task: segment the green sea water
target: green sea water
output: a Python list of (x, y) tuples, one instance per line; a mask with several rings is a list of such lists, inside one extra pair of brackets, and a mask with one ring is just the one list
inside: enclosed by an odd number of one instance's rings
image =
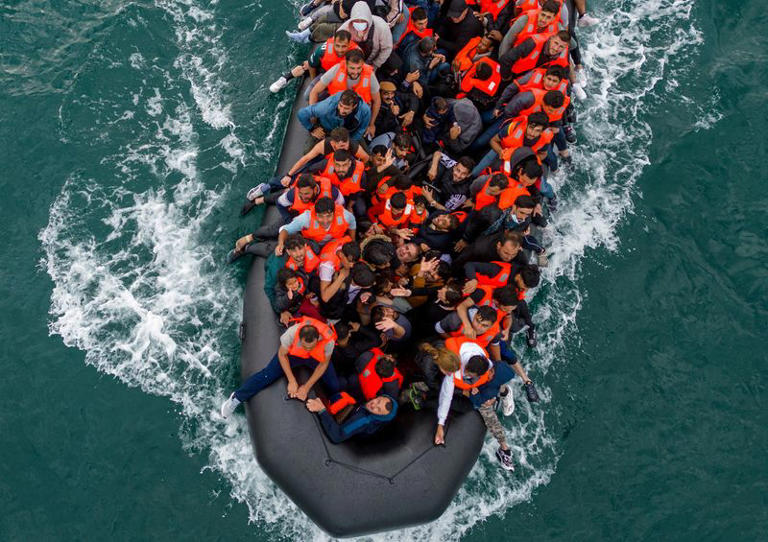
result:
[[(307, 48), (287, 44), (282, 32), (295, 24), (295, 6), (289, 3), (186, 0), (68, 2), (37, 0), (0, 2), (0, 210), (2, 254), (0, 421), (0, 540), (195, 539), (322, 539), (324, 535), (264, 476), (253, 458), (243, 415), (225, 423), (216, 414), (217, 404), (239, 380), (237, 329), (246, 268), (223, 264), (229, 244), (256, 221), (236, 216), (244, 191), (274, 170), (290, 109), (289, 93), (272, 97), (266, 87)], [(399, 540), (765, 540), (768, 536), (768, 416), (765, 349), (768, 344), (768, 200), (765, 189), (768, 53), (765, 3), (705, 0), (600, 0), (590, 8), (604, 23), (582, 32), (590, 98), (581, 103), (574, 171), (553, 179), (562, 203), (545, 242), (552, 247), (551, 265), (533, 303), (542, 338), (536, 353), (518, 346), (544, 399), (532, 409), (519, 397), (516, 415), (506, 423), (519, 467), (510, 477), (495, 468), (490, 442), (456, 500), (437, 523), (387, 536)]]

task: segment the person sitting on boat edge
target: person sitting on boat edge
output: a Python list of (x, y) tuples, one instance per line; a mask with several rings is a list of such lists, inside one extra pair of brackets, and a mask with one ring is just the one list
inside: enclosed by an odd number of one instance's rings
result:
[(345, 394), (343, 398), (347, 406), (353, 407), (341, 423), (337, 422), (333, 415), (328, 410), (322, 400), (318, 398), (309, 399), (306, 403), (306, 408), (311, 412), (318, 414), (319, 418), (329, 440), (336, 444), (343, 442), (356, 435), (365, 434), (369, 435), (376, 432), (387, 423), (394, 419), (397, 413), (398, 406), (396, 401), (388, 395), (380, 395), (375, 397), (363, 404), (357, 404), (351, 396)]
[[(230, 396), (221, 406), (221, 416), (227, 418), (240, 403), (247, 401), (268, 386), (284, 376), (287, 378), (287, 392), (290, 397), (304, 401), (316, 382), (322, 379), (329, 393), (336, 393), (340, 387), (334, 368), (330, 362), (337, 335), (331, 326), (313, 318), (302, 317), (281, 335), (279, 349), (267, 366), (250, 376)], [(292, 368), (305, 366), (314, 370), (305, 384), (299, 385), (295, 377)]]
[(346, 90), (340, 93), (335, 94), (315, 104), (306, 106), (298, 111), (297, 118), (304, 128), (309, 131), (313, 139), (313, 145), (324, 138), (330, 131), (337, 127), (342, 126), (349, 129), (351, 141), (360, 141), (370, 122), (371, 116), (371, 109), (353, 90)]

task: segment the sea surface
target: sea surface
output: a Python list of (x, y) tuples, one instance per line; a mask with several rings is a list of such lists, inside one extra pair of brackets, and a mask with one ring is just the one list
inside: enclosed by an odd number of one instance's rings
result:
[[(216, 407), (239, 380), (238, 330), (246, 266), (223, 263), (233, 240), (253, 227), (258, 216), (238, 217), (243, 192), (273, 172), (290, 109), (290, 92), (272, 96), (267, 86), (309, 48), (288, 43), (282, 33), (296, 24), (296, 5), (270, 0), (246, 3), (229, 0), (77, 1), (26, 0), (0, 2), (0, 288), (0, 540), (322, 540), (326, 538), (264, 475), (253, 458), (243, 414), (222, 421)], [(768, 412), (766, 354), (768, 343), (768, 212), (765, 127), (768, 122), (768, 16), (764, 0), (594, 0), (589, 9), (603, 24), (581, 32), (589, 80), (587, 101), (580, 103), (573, 171), (554, 178), (561, 206), (546, 237), (552, 260), (533, 302), (541, 340), (536, 352), (517, 345), (544, 399), (531, 408), (518, 391), (516, 414), (505, 422), (519, 467), (513, 475), (496, 468), (491, 441), (446, 515), (432, 524), (373, 538), (384, 540), (768, 540)]]

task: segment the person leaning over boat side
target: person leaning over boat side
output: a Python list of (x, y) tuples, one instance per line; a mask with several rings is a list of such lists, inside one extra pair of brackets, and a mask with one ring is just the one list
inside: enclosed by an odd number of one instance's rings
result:
[(452, 337), (446, 340), (446, 348), (458, 354), (460, 359), (460, 368), (452, 374), (444, 376), (440, 389), (437, 416), (438, 423), (434, 438), (435, 445), (445, 445), (445, 426), (455, 393), (458, 389), (460, 395), (469, 400), (472, 406), (481, 416), (489, 431), (500, 445), (495, 454), (504, 470), (514, 470), (510, 449), (506, 441), (505, 432), (498, 419), (495, 409), (496, 399), (504, 385), (514, 377), (514, 371), (504, 362), (493, 363), (483, 349), (471, 339), (460, 337)]
[[(318, 320), (307, 317), (302, 317), (282, 334), (278, 351), (266, 367), (250, 376), (230, 396), (221, 406), (221, 413), (224, 418), (228, 417), (240, 403), (247, 401), (268, 386), (284, 376), (287, 378), (287, 392), (290, 397), (304, 401), (315, 383), (321, 378), (329, 393), (336, 393), (339, 388), (338, 378), (330, 361), (334, 346), (336, 335), (332, 327)], [(306, 383), (299, 385), (292, 369), (300, 366), (308, 367), (314, 370)]]
[(324, 100), (313, 105), (309, 105), (299, 110), (297, 114), (297, 118), (304, 128), (308, 130), (314, 140), (313, 145), (324, 138), (332, 130), (337, 127), (342, 126), (349, 129), (351, 141), (360, 141), (370, 122), (371, 114), (371, 109), (354, 91), (346, 90), (346, 91), (330, 96)]
[(306, 402), (306, 407), (309, 411), (317, 414), (328, 438), (335, 444), (343, 442), (356, 435), (369, 435), (374, 433), (386, 424), (395, 418), (397, 411), (397, 403), (393, 398), (386, 395), (376, 397), (361, 405), (356, 403), (351, 397), (347, 396), (347, 405), (353, 407), (342, 423), (337, 422), (320, 399), (316, 398), (311, 399)]

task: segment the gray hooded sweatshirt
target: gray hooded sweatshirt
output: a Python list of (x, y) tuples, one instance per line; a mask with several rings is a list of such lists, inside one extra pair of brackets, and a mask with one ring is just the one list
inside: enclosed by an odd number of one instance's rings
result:
[(482, 122), (480, 114), (474, 104), (467, 98), (456, 100), (447, 100), (451, 106), (456, 123), (461, 127), (461, 132), (457, 140), (451, 140), (447, 139), (447, 133), (451, 126), (446, 126), (446, 138), (444, 141), (447, 147), (455, 153), (459, 153), (465, 150), (474, 140), (479, 134), (482, 129)]
[[(370, 42), (371, 49), (365, 61), (377, 69), (388, 59), (392, 52), (393, 46), (391, 31), (387, 23), (380, 17), (372, 15), (369, 6), (365, 2), (361, 1), (355, 3), (351, 10), (349, 19), (341, 25), (340, 29), (348, 30), (352, 35), (353, 41), (358, 42), (365, 51), (367, 49), (361, 45), (368, 40), (372, 32), (372, 36)], [(355, 30), (352, 25), (355, 21), (367, 23), (367, 30), (362, 34)]]

